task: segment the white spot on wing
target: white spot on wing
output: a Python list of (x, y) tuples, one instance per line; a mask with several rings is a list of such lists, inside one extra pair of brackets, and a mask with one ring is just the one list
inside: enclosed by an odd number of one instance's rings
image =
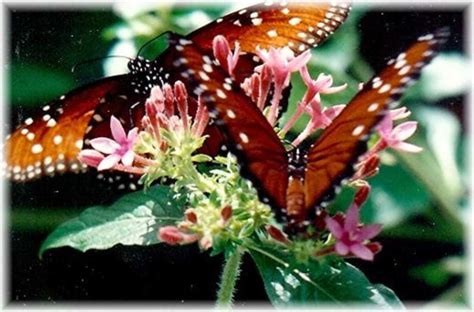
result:
[(247, 143), (249, 142), (249, 138), (248, 137), (245, 133), (241, 132), (240, 131), (239, 136), (243, 143)]
[(294, 17), (289, 20), (289, 24), (294, 26), (298, 25), (301, 21), (301, 18), (295, 17)]
[(269, 31), (268, 30), (267, 35), (271, 38), (273, 38), (278, 36), (277, 32), (275, 32), (277, 31), (273, 29)]
[(56, 146), (57, 145), (61, 144), (63, 140), (63, 137), (60, 135), (56, 135), (55, 137), (54, 135), (53, 142)]
[(362, 133), (365, 128), (365, 126), (361, 125), (359, 125), (353, 129), (352, 135), (354, 136), (358, 136)]
[(43, 150), (43, 148), (41, 144), (34, 144), (31, 149), (31, 152), (34, 154), (38, 154), (42, 152)]

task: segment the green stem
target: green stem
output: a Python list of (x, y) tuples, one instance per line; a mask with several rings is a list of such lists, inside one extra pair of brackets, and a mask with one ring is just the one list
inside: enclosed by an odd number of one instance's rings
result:
[(221, 277), (220, 286), (219, 290), (217, 294), (217, 300), (216, 304), (218, 308), (223, 308), (227, 309), (231, 308), (236, 282), (238, 278), (240, 271), (240, 266), (243, 254), (243, 249), (237, 248), (226, 260)]

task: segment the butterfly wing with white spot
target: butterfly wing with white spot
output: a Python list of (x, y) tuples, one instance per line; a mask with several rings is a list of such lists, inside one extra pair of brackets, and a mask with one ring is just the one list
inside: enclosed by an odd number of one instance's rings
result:
[(435, 53), (446, 40), (448, 33), (446, 29), (442, 29), (431, 35), (423, 36), (407, 50), (395, 59), (389, 61), (386, 68), (364, 85), (363, 89), (355, 96), (345, 108), (324, 131), (310, 149), (307, 156), (307, 169), (305, 175), (305, 202), (307, 206), (308, 213), (332, 197), (336, 188), (341, 184), (342, 180), (351, 176), (354, 171), (354, 165), (367, 148), (366, 142), (367, 138), (384, 115), (388, 107), (397, 102), (404, 91), (419, 75), (422, 68), (431, 60)]
[(35, 119), (27, 118), (5, 141), (5, 151), (4, 168), (6, 176), (18, 181), (30, 180), (45, 175), (52, 175), (56, 172), (77, 171), (82, 169), (76, 157), (83, 146), (83, 137), (87, 126), (100, 100), (108, 93), (121, 89), (125, 81), (126, 75), (107, 78), (75, 90), (65, 95), (58, 100), (45, 105)]
[[(238, 85), (231, 78), (227, 77), (222, 69), (211, 64), (212, 70), (203, 75), (202, 68), (204, 64), (203, 51), (193, 44), (189, 44), (185, 50), (177, 51), (179, 55), (187, 60), (186, 67), (192, 69), (192, 74), (189, 78), (194, 80), (196, 94), (200, 94), (204, 103), (209, 107), (210, 114), (227, 138), (229, 149), (237, 156), (241, 169), (242, 175), (250, 179), (254, 184), (262, 201), (267, 202), (274, 208), (277, 216), (283, 216), (282, 211), (286, 206), (286, 193), (288, 182), (288, 160), (286, 151), (280, 140), (266, 118), (253, 102), (242, 91)], [(186, 68), (177, 65), (176, 71), (180, 71)]]
[(346, 19), (350, 11), (350, 6), (344, 3), (306, 2), (293, 3), (285, 1), (266, 1), (265, 3), (249, 7), (225, 16), (186, 36), (202, 49), (210, 49), (213, 38), (217, 35), (224, 35), (231, 45), (238, 41), (243, 52), (255, 53), (257, 47), (265, 49), (272, 47), (277, 48), (288, 47), (298, 54), (318, 45), (334, 32)]

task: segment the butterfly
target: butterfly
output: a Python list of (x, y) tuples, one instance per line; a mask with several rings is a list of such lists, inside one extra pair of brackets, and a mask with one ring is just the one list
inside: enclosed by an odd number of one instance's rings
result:
[[(416, 81), (422, 68), (429, 63), (449, 35), (447, 29), (440, 29), (434, 33), (421, 37), (404, 52), (388, 62), (385, 68), (370, 80), (363, 87), (309, 148), (294, 148), (287, 151), (267, 119), (251, 100), (239, 90), (239, 84), (232, 83), (223, 70), (216, 66), (209, 72), (209, 79), (204, 80), (198, 75), (193, 76), (198, 86), (193, 92), (201, 95), (208, 108), (230, 143), (229, 148), (236, 156), (240, 166), (241, 174), (253, 183), (261, 200), (271, 206), (278, 220), (286, 224), (285, 231), (289, 234), (302, 233), (315, 219), (316, 213), (326, 206), (344, 182), (355, 173), (355, 165), (359, 159), (367, 150), (367, 140), (374, 129), (386, 114), (389, 107), (394, 106), (403, 94), (405, 89)], [(187, 50), (178, 53), (187, 60), (187, 66), (197, 72), (203, 67), (202, 57), (204, 52), (198, 45), (191, 44)]]
[[(297, 55), (320, 44), (341, 25), (349, 14), (350, 6), (346, 4), (309, 3), (301, 4), (292, 4), (268, 1), (263, 4), (248, 7), (220, 18), (186, 36), (174, 35), (175, 43), (151, 62), (138, 57), (128, 63), (130, 73), (102, 79), (72, 91), (43, 106), (37, 116), (27, 118), (6, 138), (5, 145), (6, 152), (2, 168), (8, 177), (16, 181), (25, 181), (48, 175), (70, 171), (78, 172), (86, 168), (77, 159), (79, 151), (88, 144), (89, 140), (96, 137), (111, 137), (109, 122), (111, 115), (117, 116), (126, 130), (139, 126), (144, 113), (144, 104), (153, 86), (173, 82), (179, 79), (188, 84), (182, 73), (190, 71), (176, 52), (187, 50), (190, 42), (199, 45), (202, 50), (208, 52), (212, 50), (212, 40), (217, 35), (224, 35), (232, 47), (238, 40), (242, 54), (235, 75), (236, 81), (240, 81), (251, 73), (258, 59), (252, 53), (258, 45), (263, 48), (289, 46)], [(209, 125), (205, 131), (209, 138), (200, 152), (215, 155), (222, 145), (223, 135), (214, 125)], [(188, 99), (190, 114), (194, 113), (197, 106), (195, 98)], [(181, 66), (183, 72), (175, 72), (175, 66)]]

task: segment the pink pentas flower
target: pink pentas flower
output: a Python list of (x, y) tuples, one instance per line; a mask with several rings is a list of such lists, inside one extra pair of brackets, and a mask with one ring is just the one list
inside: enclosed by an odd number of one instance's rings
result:
[(373, 224), (365, 226), (360, 225), (359, 210), (359, 206), (353, 203), (348, 210), (345, 219), (341, 221), (341, 218), (332, 217), (326, 217), (325, 221), (327, 229), (329, 230), (336, 240), (335, 251), (338, 255), (345, 256), (352, 255), (364, 260), (372, 261), (374, 257), (374, 250), (369, 245), (368, 241), (380, 233), (381, 229), (381, 224)]
[(304, 100), (308, 101), (314, 97), (317, 93), (326, 94), (333, 94), (345, 90), (347, 87), (347, 83), (340, 86), (332, 86), (333, 82), (332, 76), (321, 73), (316, 80), (312, 79), (309, 73), (307, 66), (305, 66), (300, 69), (300, 74), (304, 82), (308, 89), (305, 95)]
[(91, 140), (90, 143), (95, 150), (108, 155), (101, 161), (97, 167), (99, 171), (110, 169), (120, 162), (126, 166), (132, 166), (135, 155), (133, 151), (133, 146), (138, 135), (138, 128), (133, 128), (127, 135), (120, 121), (112, 115), (110, 122), (110, 127), (113, 139), (102, 137), (96, 138)]
[(294, 125), (303, 113), (309, 114), (311, 118), (306, 127), (292, 143), (293, 146), (297, 146), (306, 138), (318, 129), (322, 129), (328, 126), (337, 115), (341, 112), (345, 105), (337, 105), (327, 108), (323, 108), (321, 105), (321, 101), (320, 94), (330, 94), (342, 91), (348, 86), (346, 84), (335, 87), (332, 86), (333, 80), (330, 75), (320, 74), (316, 80), (313, 80), (310, 76), (306, 65), (300, 69), (300, 74), (307, 88), (307, 90), (302, 100), (298, 105), (296, 111), (290, 119), (285, 125), (282, 130), (282, 134), (286, 134)]
[(289, 85), (291, 73), (298, 71), (307, 64), (311, 57), (311, 54), (309, 50), (295, 57), (293, 51), (287, 47), (283, 48), (270, 48), (268, 51), (263, 49), (257, 49), (257, 53), (263, 62), (263, 67), (269, 68), (272, 74), (272, 80), (274, 87), (274, 94), (269, 112), (267, 118), (271, 125), (275, 124), (277, 119), (279, 106), (282, 96), (283, 90)]
[(393, 121), (405, 118), (410, 115), (410, 112), (404, 107), (392, 111), (388, 114), (384, 118), (377, 128), (377, 130), (381, 138), (380, 140), (374, 148), (377, 152), (389, 147), (398, 150), (414, 153), (421, 152), (422, 148), (418, 146), (405, 142), (404, 141), (413, 135), (417, 128), (418, 123), (415, 121), (410, 121), (404, 122), (394, 127)]
[[(79, 159), (88, 165), (96, 167), (99, 171), (113, 168), (120, 162), (125, 166), (132, 166), (136, 154), (133, 151), (133, 147), (138, 135), (138, 128), (133, 128), (127, 135), (120, 121), (112, 115), (110, 122), (110, 127), (113, 139), (102, 137), (96, 138), (91, 140), (90, 143), (94, 150), (88, 149), (82, 150), (79, 155)], [(109, 156), (104, 156), (105, 154)]]

